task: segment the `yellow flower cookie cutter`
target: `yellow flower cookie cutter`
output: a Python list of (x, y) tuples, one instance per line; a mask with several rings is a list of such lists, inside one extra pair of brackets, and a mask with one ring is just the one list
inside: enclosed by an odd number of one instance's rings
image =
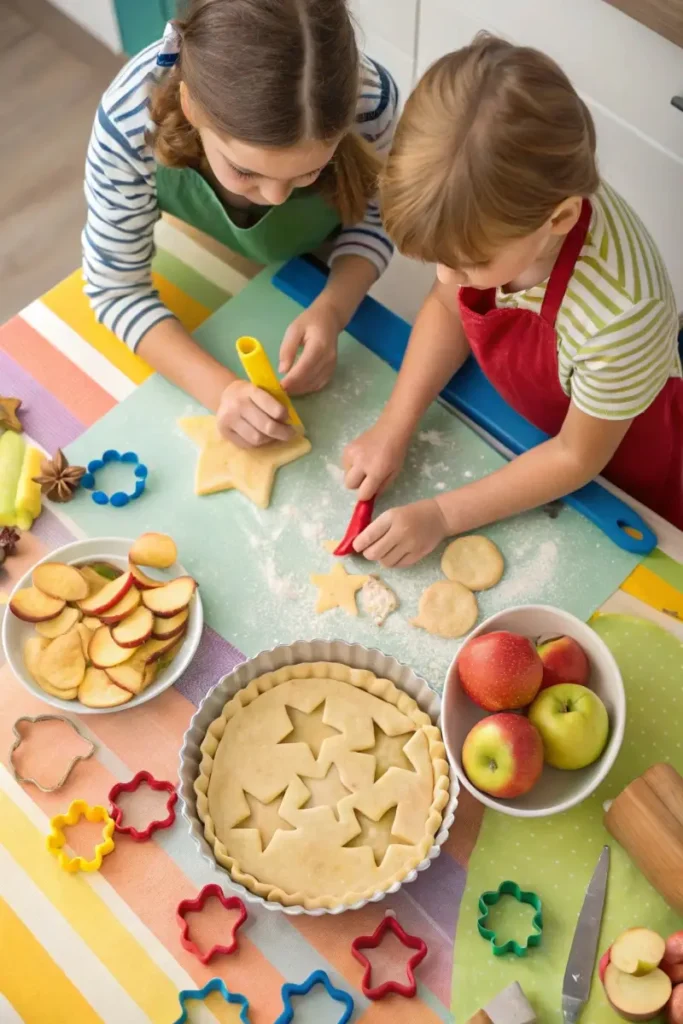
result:
[[(50, 820), (50, 831), (46, 841), (47, 849), (56, 856), (60, 867), (71, 874), (80, 871), (92, 872), (100, 869), (104, 857), (115, 849), (115, 843), (113, 838), (115, 823), (104, 806), (98, 805), (91, 807), (86, 801), (78, 799), (71, 802), (66, 814), (57, 815)], [(91, 860), (86, 860), (80, 856), (71, 857), (62, 849), (66, 843), (64, 827), (76, 825), (83, 816), (90, 823), (103, 822), (102, 842), (95, 846), (94, 855)]]

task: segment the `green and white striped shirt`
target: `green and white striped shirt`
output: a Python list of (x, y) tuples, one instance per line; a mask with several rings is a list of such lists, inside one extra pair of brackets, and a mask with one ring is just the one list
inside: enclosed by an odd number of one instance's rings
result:
[[(672, 286), (655, 243), (633, 209), (604, 182), (592, 200), (593, 213), (588, 233), (557, 317), (558, 364), (561, 387), (579, 409), (594, 417), (613, 420), (631, 419), (645, 410), (672, 376), (682, 376), (677, 340), (678, 315)], [(525, 291), (507, 294), (499, 288), (495, 302), (499, 308), (524, 308), (540, 313), (547, 281)]]

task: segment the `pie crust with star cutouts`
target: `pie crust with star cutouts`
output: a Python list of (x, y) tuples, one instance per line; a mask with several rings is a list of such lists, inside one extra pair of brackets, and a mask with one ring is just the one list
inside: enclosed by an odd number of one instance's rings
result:
[(234, 881), (267, 900), (311, 910), (352, 905), (400, 882), (429, 855), (449, 797), (449, 772), (440, 731), (412, 698), (389, 681), (366, 671), (329, 661), (287, 666), (258, 677), (232, 697), (208, 729), (201, 746), (202, 759), (195, 785), (197, 810), (216, 860), (229, 871)]

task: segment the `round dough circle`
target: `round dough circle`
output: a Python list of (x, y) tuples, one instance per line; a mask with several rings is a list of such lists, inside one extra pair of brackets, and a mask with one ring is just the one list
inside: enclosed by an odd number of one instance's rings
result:
[(475, 596), (469, 589), (459, 582), (442, 580), (432, 584), (421, 594), (417, 619), (412, 620), (412, 624), (422, 628), (434, 635), (449, 639), (462, 636), (474, 626), (478, 617), (478, 606)]
[(441, 562), (442, 570), (449, 580), (456, 581), (475, 591), (486, 590), (498, 583), (504, 572), (504, 559), (496, 545), (485, 536), (477, 535), (468, 535), (452, 541), (445, 550)]

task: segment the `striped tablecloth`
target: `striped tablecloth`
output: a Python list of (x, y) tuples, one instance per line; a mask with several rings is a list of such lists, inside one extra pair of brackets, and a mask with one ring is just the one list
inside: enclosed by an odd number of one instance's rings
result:
[[(334, 983), (353, 994), (358, 1022), (448, 1022), (456, 922), (468, 864), (481, 820), (479, 805), (461, 793), (456, 830), (432, 868), (385, 903), (334, 918), (289, 917), (250, 906), (237, 955), (219, 958), (206, 968), (181, 948), (174, 907), (216, 876), (198, 854), (181, 820), (143, 845), (122, 838), (98, 874), (66, 875), (44, 849), (49, 818), (80, 796), (92, 804), (103, 803), (112, 784), (144, 767), (160, 778), (175, 779), (183, 732), (208, 686), (242, 659), (230, 643), (207, 626), (197, 657), (179, 685), (149, 704), (121, 715), (89, 716), (78, 723), (98, 747), (94, 758), (79, 766), (63, 790), (48, 796), (32, 786), (19, 786), (7, 768), (14, 720), (50, 710), (25, 690), (0, 659), (0, 1024), (88, 1024), (102, 1020), (114, 1024), (170, 1024), (179, 1017), (178, 990), (199, 988), (216, 975), (249, 999), (251, 1024), (271, 1024), (282, 1010), (280, 988), (285, 981), (301, 982), (317, 967), (328, 971)], [(0, 392), (22, 398), (26, 437), (49, 453), (72, 441), (147, 378), (152, 370), (94, 321), (82, 292), (78, 271), (0, 329)], [(246, 278), (163, 220), (159, 225), (155, 280), (162, 298), (191, 331), (247, 282)], [(370, 1003), (360, 992), (361, 969), (349, 951), (353, 937), (374, 929), (390, 905), (406, 929), (425, 938), (431, 951), (420, 969), (418, 999)], [(647, 615), (683, 636), (682, 535), (665, 529), (664, 548), (641, 565), (603, 609)], [(0, 601), (28, 568), (47, 552), (81, 535), (64, 506), (49, 505), (21, 543), (20, 552), (0, 569)], [(59, 750), (41, 744), (39, 731), (27, 735), (24, 753), (31, 770), (62, 763)], [(240, 1009), (214, 997), (191, 1019), (237, 1021)], [(339, 1019), (333, 1008), (327, 1016), (318, 1000), (297, 1007), (296, 1024), (321, 1024)]]

